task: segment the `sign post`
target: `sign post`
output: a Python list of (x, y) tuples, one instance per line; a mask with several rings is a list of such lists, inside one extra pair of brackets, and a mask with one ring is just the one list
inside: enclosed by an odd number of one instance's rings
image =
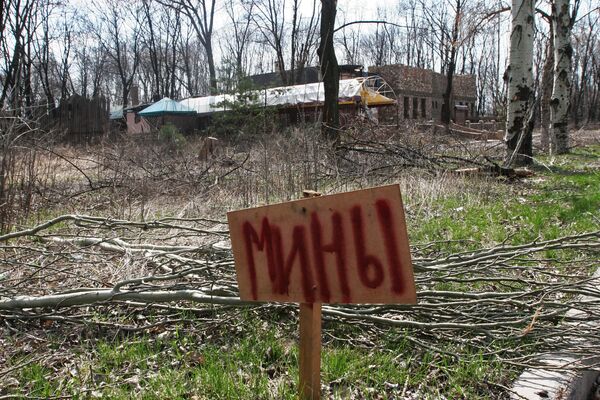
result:
[[(301, 400), (320, 400), (320, 374), (321, 352), (321, 326), (322, 322), (321, 309), (321, 303), (300, 303), (299, 310), (299, 327), (300, 333), (299, 356), (299, 391)], [(303, 193), (304, 198), (319, 197), (321, 193), (305, 190)]]
[(320, 372), (321, 350), (321, 303), (300, 303), (299, 316), (300, 335), (299, 358), (299, 388), (301, 400), (320, 400)]
[(416, 294), (412, 265), (399, 185), (390, 185), (370, 189), (305, 199), (227, 213), (241, 299), (251, 301), (300, 302), (300, 367), (299, 388), (301, 400), (318, 400), (320, 396), (321, 303), (363, 304), (381, 304), (416, 303)]

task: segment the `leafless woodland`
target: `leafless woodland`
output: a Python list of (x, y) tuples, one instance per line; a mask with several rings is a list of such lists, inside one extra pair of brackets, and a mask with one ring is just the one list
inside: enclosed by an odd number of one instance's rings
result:
[[(63, 99), (75, 94), (85, 97), (104, 96), (117, 105), (127, 104), (132, 85), (140, 85), (141, 102), (163, 97), (180, 98), (233, 89), (242, 76), (279, 70), (284, 82), (295, 83), (294, 71), (318, 63), (316, 52), (319, 38), (319, 2), (306, 0), (268, 0), (236, 1), (195, 0), (118, 2), (97, 0), (79, 5), (36, 0), (8, 0), (0, 8), (1, 87), (0, 100), (4, 108), (19, 109), (42, 105), (50, 111)], [(337, 18), (335, 38), (339, 61), (343, 63), (369, 65), (402, 64), (435, 70), (448, 75), (469, 73), (477, 75), (479, 115), (502, 113), (505, 91), (503, 76), (507, 63), (507, 38), (510, 3), (469, 0), (438, 2), (426, 0), (403, 0), (382, 5), (366, 20), (349, 4), (340, 3)], [(577, 0), (572, 3), (574, 17), (572, 31), (573, 57), (571, 103), (571, 117), (576, 124), (598, 120), (600, 73), (598, 55), (598, 10), (593, 1)], [(534, 60), (535, 90), (539, 93), (552, 84), (550, 75), (542, 73), (544, 62), (552, 64), (551, 10), (544, 0), (537, 4)]]

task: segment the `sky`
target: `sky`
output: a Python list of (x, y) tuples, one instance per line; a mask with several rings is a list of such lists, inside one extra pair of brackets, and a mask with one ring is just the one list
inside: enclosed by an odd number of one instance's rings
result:
[[(340, 21), (361, 18), (370, 18), (376, 16), (378, 7), (391, 7), (398, 3), (398, 0), (372, 0), (368, 1), (362, 0), (338, 0), (338, 10), (337, 19)], [(229, 22), (224, 12), (218, 12), (216, 15), (215, 28), (219, 29)], [(313, 0), (301, 0), (301, 12), (305, 15), (309, 15), (313, 7)], [(320, 0), (316, 0), (317, 13), (320, 11)], [(76, 1), (84, 1), (82, 0), (73, 0)]]
[[(392, 11), (399, 4), (399, 0), (338, 0), (337, 27), (346, 22), (361, 20), (372, 20), (381, 19), (378, 15), (380, 10)], [(215, 21), (213, 41), (213, 48), (218, 64), (221, 50), (219, 44), (222, 40), (226, 40), (230, 32), (227, 25), (231, 23), (224, 8), (224, 0), (216, 0), (217, 8), (215, 15)], [(508, 39), (510, 31), (510, 25), (508, 21), (509, 13), (504, 13), (505, 19), (501, 29), (503, 41), (501, 53), (503, 60), (507, 53)], [(319, 13), (321, 0), (301, 0), (301, 14), (307, 17), (312, 13), (314, 6)], [(66, 0), (68, 4), (82, 12), (89, 6), (89, 0)], [(599, 0), (583, 0), (580, 15), (593, 8)], [(364, 32), (374, 29), (375, 25), (354, 25), (345, 29), (356, 29)], [(287, 8), (286, 19), (288, 23), (291, 18), (291, 6), (292, 0), (285, 0)], [(428, 0), (434, 5), (447, 3), (450, 0)], [(508, 6), (508, 0), (487, 0), (492, 4), (496, 4), (500, 1)], [(544, 22), (537, 27), (544, 32), (547, 28)], [(538, 0), (539, 6), (543, 6), (547, 0)], [(260, 68), (269, 68), (269, 60), (267, 56), (265, 66)], [(394, 21), (398, 16), (391, 16), (386, 19)], [(394, 22), (409, 23), (406, 20)], [(342, 55), (338, 51), (338, 56), (341, 60)], [(95, 0), (101, 3), (105, 0)], [(116, 0), (120, 2), (128, 0)]]

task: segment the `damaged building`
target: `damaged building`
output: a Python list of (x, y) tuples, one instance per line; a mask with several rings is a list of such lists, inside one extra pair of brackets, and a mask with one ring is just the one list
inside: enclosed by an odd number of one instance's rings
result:
[[(281, 71), (247, 77), (255, 87), (241, 96), (232, 94), (192, 97), (176, 102), (169, 99), (162, 99), (170, 105), (164, 110), (161, 101), (152, 106), (148, 104), (127, 108), (121, 118), (126, 115), (127, 129), (130, 133), (141, 133), (158, 129), (168, 118), (186, 122), (174, 124), (186, 132), (200, 131), (212, 125), (214, 114), (230, 112), (243, 106), (273, 109), (282, 124), (293, 124), (305, 122), (314, 122), (320, 120), (324, 99), (324, 87), (317, 67), (308, 67), (291, 73), (299, 83), (295, 85), (283, 85)], [(367, 73), (361, 65), (340, 65), (339, 98), (341, 126), (346, 126), (358, 118), (367, 119), (376, 123), (397, 123), (403, 120), (441, 121), (444, 93), (446, 89), (446, 76), (430, 70), (398, 65), (372, 66)], [(452, 120), (459, 124), (475, 119), (476, 87), (475, 75), (454, 75)], [(151, 107), (157, 107), (159, 115)], [(149, 111), (143, 111), (147, 106)]]
[[(398, 101), (397, 117), (394, 111), (386, 110), (387, 121), (400, 120), (432, 120), (437, 122), (441, 121), (441, 115), (444, 102), (443, 98), (447, 83), (447, 76), (430, 70), (398, 64), (381, 66), (369, 66), (367, 73), (362, 65), (339, 65), (340, 80), (362, 77), (382, 77), (382, 84), (387, 83), (394, 92), (394, 96), (386, 95)], [(452, 120), (462, 125), (468, 120), (476, 120), (475, 104), (477, 99), (475, 75), (464, 75), (456, 74), (453, 78), (453, 85), (452, 96), (454, 104), (451, 110)], [(278, 86), (284, 86), (280, 71), (248, 77), (255, 86), (262, 88), (272, 88)], [(298, 84), (318, 83), (321, 79), (319, 67), (307, 67), (302, 69), (289, 72), (291, 76), (295, 76)]]
[[(313, 122), (319, 120), (325, 97), (323, 82), (316, 82), (290, 86), (275, 87), (252, 90), (241, 100), (245, 105), (272, 109), (279, 115), (281, 122), (288, 124), (303, 122)], [(340, 109), (340, 119), (349, 119), (362, 115), (366, 118), (376, 121), (378, 108), (391, 107), (395, 109), (396, 101), (393, 97), (393, 92), (378, 77), (358, 77), (349, 79), (340, 79), (339, 84), (338, 102)], [(236, 95), (228, 94), (214, 96), (194, 97), (182, 100), (180, 104), (195, 111), (197, 114), (202, 126), (208, 126), (214, 114), (227, 112), (233, 110), (232, 105), (241, 101)]]
[[(377, 66), (369, 66), (369, 73), (381, 76), (391, 87), (394, 91), (398, 102), (398, 112), (400, 120), (426, 120), (441, 121), (441, 115), (444, 102), (443, 98), (447, 83), (447, 76), (430, 70), (398, 64), (393, 65)], [(477, 99), (476, 86), (476, 79), (474, 75), (454, 75), (453, 80), (452, 97), (454, 104), (451, 110), (452, 119), (459, 124), (463, 124), (468, 120), (476, 119), (475, 104)]]

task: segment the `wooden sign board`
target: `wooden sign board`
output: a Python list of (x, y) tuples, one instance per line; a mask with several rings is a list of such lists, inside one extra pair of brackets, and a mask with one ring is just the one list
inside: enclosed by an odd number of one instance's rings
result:
[(241, 299), (251, 301), (266, 301), (312, 303), (370, 303), (375, 304), (416, 303), (416, 295), (411, 258), (399, 185), (391, 185), (375, 188), (305, 199), (227, 213)]

